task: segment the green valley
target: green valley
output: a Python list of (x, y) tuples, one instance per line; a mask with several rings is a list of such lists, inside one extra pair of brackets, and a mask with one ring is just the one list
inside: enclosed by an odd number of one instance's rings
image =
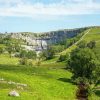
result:
[[(87, 44), (92, 41), (95, 41), (95, 46), (92, 50), (96, 56), (99, 62), (98, 63), (99, 69), (100, 67), (100, 27), (89, 27), (77, 29), (69, 30), (60, 31), (48, 33), (43, 34), (43, 33), (38, 36), (33, 36), (34, 32), (33, 34), (28, 33), (23, 35), (18, 35), (23, 33), (17, 33), (19, 34), (14, 33), (6, 36), (4, 33), (2, 36), (0, 34), (0, 100), (77, 100), (76, 94), (78, 87), (75, 82), (73, 82), (72, 78), (73, 74), (68, 67), (68, 63), (70, 58), (71, 52), (75, 50), (82, 41), (83, 41)], [(92, 94), (88, 96), (88, 100), (100, 100), (100, 79), (98, 79), (99, 81), (95, 88), (93, 88)], [(14, 90), (18, 92), (20, 96), (18, 97), (8, 96), (9, 92)], [(37, 47), (41, 51), (37, 52)], [(98, 76), (99, 78), (100, 73), (99, 71)], [(63, 34), (62, 37), (59, 35)], [(36, 48), (32, 50), (31, 51), (32, 48)], [(62, 55), (61, 59), (59, 57)], [(65, 34), (66, 38), (64, 39)], [(31, 40), (32, 35), (33, 37)], [(26, 34), (27, 36), (24, 35)], [(28, 37), (29, 34), (29, 39)]]

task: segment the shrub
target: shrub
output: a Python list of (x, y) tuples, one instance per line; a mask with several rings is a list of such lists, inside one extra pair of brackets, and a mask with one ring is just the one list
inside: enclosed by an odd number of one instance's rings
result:
[(0, 54), (2, 54), (4, 50), (2, 49), (4, 48), (0, 48)]
[(34, 51), (28, 51), (26, 57), (27, 55), (27, 58), (31, 59), (35, 59), (36, 57), (36, 52)]
[(58, 58), (58, 62), (61, 62), (66, 60), (66, 55), (60, 55), (59, 60)]
[(20, 64), (23, 65), (27, 65), (27, 58), (21, 58), (19, 61)]
[(91, 49), (95, 48), (96, 44), (96, 42), (94, 41), (90, 41), (87, 45), (87, 47)]
[(29, 66), (33, 66), (32, 60), (29, 60), (28, 64)]

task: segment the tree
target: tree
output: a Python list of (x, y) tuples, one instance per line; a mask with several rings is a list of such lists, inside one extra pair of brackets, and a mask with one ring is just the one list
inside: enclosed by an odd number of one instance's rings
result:
[(81, 42), (77, 44), (79, 48), (86, 48), (87, 46), (87, 45), (86, 41), (81, 41)]
[(28, 51), (27, 54), (27, 58), (31, 59), (35, 59), (36, 57), (36, 52), (34, 51)]
[(96, 42), (95, 41), (91, 41), (88, 43), (85, 41), (81, 41), (81, 42), (77, 44), (79, 48), (86, 48), (86, 47), (91, 49), (95, 48), (96, 44)]
[(26, 57), (25, 58), (31, 59), (35, 59), (36, 57), (36, 52), (35, 51), (31, 51), (21, 50), (20, 53), (20, 57), (22, 58)]
[[(91, 49), (87, 48), (79, 48), (75, 50), (71, 53), (69, 62), (68, 63), (70, 69), (73, 74), (72, 80), (73, 79), (78, 85), (78, 89), (76, 93), (78, 99), (79, 99), (83, 98), (87, 100), (88, 96), (88, 95), (92, 93), (91, 90), (93, 90), (93, 86), (94, 84), (94, 88), (100, 81), (100, 77), (99, 79), (100, 73), (100, 66), (96, 57), (94, 53)], [(96, 70), (98, 69), (99, 71)], [(91, 87), (92, 85), (92, 89)]]
[(0, 49), (0, 54), (2, 54), (4, 50), (1, 46)]
[(95, 41), (91, 41), (87, 44), (87, 48), (88, 47), (91, 49), (95, 48), (96, 44), (96, 42)]
[(25, 50), (21, 50), (20, 53), (20, 57), (23, 58), (27, 56), (27, 51)]
[(8, 44), (7, 48), (6, 49), (10, 55), (11, 58), (11, 54), (15, 52), (15, 49), (13, 45), (12, 44)]
[(53, 48), (54, 52), (58, 53), (64, 50), (64, 45), (60, 45), (56, 44), (58, 45), (52, 45), (52, 50)]
[[(69, 67), (71, 70), (73, 74), (73, 79), (78, 79), (78, 78), (82, 80), (80, 81), (84, 81), (83, 82), (87, 80), (87, 81), (90, 85), (93, 81), (93, 77), (94, 75), (93, 74), (96, 69), (98, 60), (97, 59), (94, 53), (91, 49), (87, 48), (80, 48), (75, 50), (71, 53), (70, 58), (70, 59), (68, 63)], [(96, 76), (97, 78), (99, 77), (97, 76)]]
[(60, 55), (58, 61), (59, 62), (65, 61), (66, 59), (66, 55)]
[(21, 58), (19, 61), (20, 64), (23, 65), (27, 65), (27, 58)]
[(58, 58), (58, 62), (61, 62), (66, 60), (66, 55), (60, 55), (59, 60)]
[(47, 59), (45, 60), (52, 59), (54, 57), (55, 51), (51, 46), (48, 46), (47, 49), (42, 52), (43, 54), (42, 55)]
[(22, 48), (20, 44), (21, 43), (15, 43), (13, 46), (15, 50), (15, 52), (20, 52)]

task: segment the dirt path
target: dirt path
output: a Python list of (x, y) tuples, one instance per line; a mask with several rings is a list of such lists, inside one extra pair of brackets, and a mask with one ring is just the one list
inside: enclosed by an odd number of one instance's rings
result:
[(91, 29), (89, 29), (80, 39), (80, 40), (76, 42), (72, 45), (68, 48), (70, 48), (75, 45), (76, 45), (81, 41), (83, 40), (85, 36), (89, 33)]
[[(65, 50), (67, 51), (69, 49), (73, 47), (79, 43), (79, 42), (83, 40), (86, 35), (92, 30), (90, 29), (88, 29), (84, 34), (79, 40), (79, 41), (76, 42)], [(63, 52), (66, 52), (64, 51), (59, 54), (63, 54)]]
[(76, 45), (81, 41), (83, 40), (85, 36), (89, 33), (91, 29), (90, 29), (80, 38), (81, 39), (72, 45), (76, 44), (74, 45)]

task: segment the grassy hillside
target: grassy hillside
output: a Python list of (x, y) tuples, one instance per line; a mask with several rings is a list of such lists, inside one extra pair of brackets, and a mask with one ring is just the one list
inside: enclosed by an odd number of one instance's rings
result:
[[(78, 43), (81, 42), (82, 41), (86, 41), (87, 43), (93, 40), (96, 41), (96, 48), (94, 50), (97, 54), (98, 57), (100, 57), (99, 54), (100, 56), (100, 27), (95, 27), (88, 29), (85, 31), (84, 32), (83, 38), (81, 40), (80, 39)], [(77, 43), (76, 43), (74, 44), (59, 54), (64, 54), (69, 53), (77, 47), (77, 44), (76, 46)], [(87, 32), (88, 32), (88, 33), (87, 34)]]
[[(73, 100), (75, 98), (75, 94), (76, 86), (73, 84), (72, 84), (70, 79), (72, 74), (69, 72), (63, 69), (57, 68), (58, 67), (52, 68), (46, 64), (47, 67), (42, 66), (36, 67), (37, 66), (30, 67), (32, 66), (21, 66), (14, 63), (18, 63), (18, 59), (14, 58), (9, 58), (9, 56), (5, 55), (6, 56), (1, 55), (0, 58), (0, 78), (4, 78), (4, 80), (8, 82), (11, 81), (18, 83), (28, 84), (27, 85), (27, 87), (22, 87), (22, 89), (19, 89), (17, 85), (5, 83), (2, 83), (2, 81), (0, 81), (0, 99), (3, 100), (28, 100), (26, 99), (33, 100), (67, 100), (65, 99), (70, 100), (70, 99)], [(8, 96), (8, 92), (13, 89), (17, 90), (21, 95), (20, 97), (10, 97)], [(5, 61), (6, 63), (3, 62)], [(12, 64), (10, 63), (13, 62)], [(2, 62), (1, 60), (2, 58)], [(9, 63), (8, 61), (9, 59)], [(52, 67), (52, 64), (51, 65)]]
[(96, 41), (96, 48), (94, 50), (99, 59), (100, 59), (100, 27), (96, 27), (98, 28), (92, 28), (88, 34), (87, 33), (83, 40), (87, 42), (91, 41), (92, 40)]
[[(36, 65), (36, 61), (33, 61), (34, 65), (33, 66), (19, 65), (19, 58), (14, 57), (10, 57), (10, 55), (8, 54), (1, 54), (0, 57), (0, 100), (75, 100), (76, 96), (76, 92), (77, 88), (71, 81), (72, 72), (71, 74), (69, 71), (65, 70), (66, 64), (65, 62), (56, 62), (58, 58), (56, 57), (53, 59), (45, 61), (42, 62), (40, 66), (38, 66)], [(98, 28), (94, 27), (96, 28), (91, 28), (89, 32), (87, 30), (83, 33), (85, 34), (84, 37), (81, 39), (87, 42), (94, 40), (96, 41), (96, 47), (94, 50), (99, 59), (100, 59), (100, 30), (99, 26)], [(11, 90), (15, 90), (19, 92), (20, 93), (20, 97), (9, 97), (8, 94)], [(98, 90), (97, 92), (90, 97), (89, 96), (89, 100), (100, 100), (100, 91)], [(70, 52), (77, 47), (75, 43), (67, 49), (62, 52), (59, 54), (57, 55), (69, 53)], [(28, 86), (19, 85), (17, 84), (25, 84)], [(5, 47), (5, 46), (1, 44), (0, 47)], [(88, 32), (87, 34), (84, 33)], [(79, 41), (80, 43), (80, 40)], [(5, 80), (2, 80), (3, 79)]]
[(80, 39), (78, 40), (72, 45), (68, 48), (61, 52), (60, 54), (64, 54), (63, 55), (67, 53), (69, 53), (77, 47), (77, 45), (76, 44), (83, 40), (83, 39), (85, 36), (90, 30), (91, 29), (88, 29), (84, 31), (80, 34), (83, 34), (82, 37), (78, 38)]

